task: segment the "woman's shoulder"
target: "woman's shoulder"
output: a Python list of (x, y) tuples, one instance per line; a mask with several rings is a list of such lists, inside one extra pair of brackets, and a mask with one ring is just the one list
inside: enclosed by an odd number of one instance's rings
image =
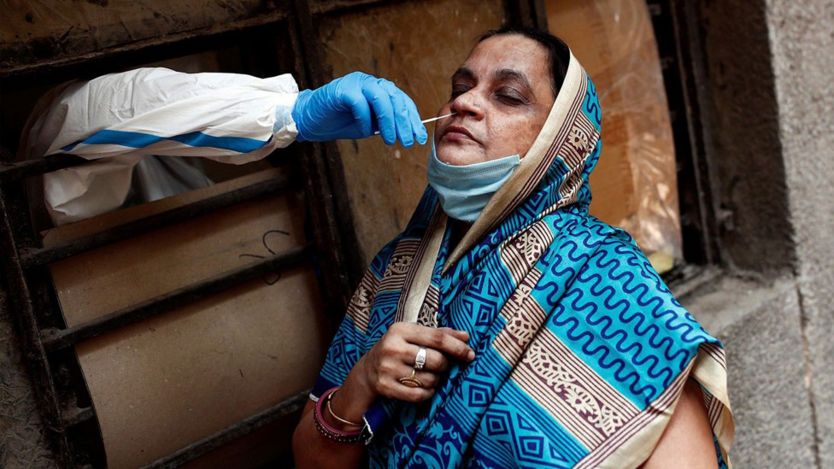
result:
[(578, 211), (570, 211), (558, 212), (545, 217), (545, 221), (552, 234), (554, 243), (552, 247), (569, 246), (578, 246), (587, 255), (591, 257), (605, 256), (612, 251), (618, 254), (634, 258), (645, 257), (630, 234), (622, 228), (613, 226), (591, 215)]

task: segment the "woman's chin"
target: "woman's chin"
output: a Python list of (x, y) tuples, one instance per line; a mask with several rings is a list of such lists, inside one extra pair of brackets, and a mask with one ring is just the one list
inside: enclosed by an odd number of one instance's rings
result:
[(448, 144), (440, 143), (436, 149), (438, 159), (446, 164), (458, 166), (482, 162), (486, 160), (484, 155), (480, 148), (473, 148), (469, 145), (463, 146), (455, 144)]

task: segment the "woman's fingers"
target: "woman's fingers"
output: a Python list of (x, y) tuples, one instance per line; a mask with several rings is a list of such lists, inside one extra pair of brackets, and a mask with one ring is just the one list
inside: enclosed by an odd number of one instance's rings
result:
[(475, 356), (474, 352), (467, 343), (469, 336), (467, 332), (455, 330), (450, 328), (433, 328), (411, 323), (395, 323), (388, 331), (399, 336), (408, 343), (436, 350), (451, 358), (467, 361), (471, 361)]
[(418, 345), (434, 349), (452, 358), (465, 361), (471, 361), (474, 357), (474, 352), (468, 345), (462, 335), (450, 329), (438, 329), (426, 328), (429, 330), (424, 331), (409, 338), (408, 342)]
[[(366, 365), (368, 381), (378, 394), (393, 398), (411, 402), (416, 402), (430, 398), (440, 379), (440, 374), (448, 369), (451, 360), (469, 361), (474, 358), (474, 352), (467, 344), (469, 337), (468, 333), (447, 328), (433, 328), (410, 323), (397, 323), (392, 325), (380, 341), (371, 349), (363, 360)], [(417, 357), (421, 347), (426, 350), (424, 367), (420, 370), (415, 369)]]
[(440, 328), (440, 330), (444, 330), (447, 331), (454, 336), (460, 340), (468, 344), (469, 338), (470, 337), (468, 333), (468, 332), (461, 330), (457, 330), (449, 328)]
[(424, 371), (417, 371), (410, 367), (402, 366), (396, 375), (392, 375), (392, 379), (388, 381), (389, 397), (410, 402), (418, 402), (430, 398), (434, 393), (435, 389), (439, 383), (440, 377), (435, 373)]
[(416, 366), (416, 358), (418, 353), (421, 348), (425, 348), (426, 352), (426, 359), (424, 365), (423, 370), (434, 372), (442, 372), (447, 370), (449, 366), (448, 360), (444, 354), (436, 350), (427, 347), (423, 347), (411, 344), (408, 344), (402, 351), (400, 358), (405, 365)]
[(403, 401), (416, 403), (424, 401), (432, 397), (435, 392), (435, 388), (411, 388), (396, 382), (397, 389), (396, 387), (395, 395), (389, 397)]

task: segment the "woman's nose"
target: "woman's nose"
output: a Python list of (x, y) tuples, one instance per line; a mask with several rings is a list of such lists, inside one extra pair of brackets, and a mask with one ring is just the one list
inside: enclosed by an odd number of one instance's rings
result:
[(468, 115), (472, 117), (479, 118), (483, 116), (483, 110), (479, 102), (475, 92), (470, 90), (457, 96), (450, 104), (450, 110), (461, 116)]

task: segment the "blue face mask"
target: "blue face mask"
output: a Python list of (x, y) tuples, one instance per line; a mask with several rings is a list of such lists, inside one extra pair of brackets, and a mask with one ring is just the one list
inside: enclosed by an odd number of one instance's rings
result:
[(493, 195), (509, 178), (520, 163), (520, 155), (513, 155), (484, 162), (458, 166), (446, 164), (437, 158), (433, 142), (428, 165), (428, 182), (439, 195), (442, 208), (450, 218), (472, 223), (476, 220)]

